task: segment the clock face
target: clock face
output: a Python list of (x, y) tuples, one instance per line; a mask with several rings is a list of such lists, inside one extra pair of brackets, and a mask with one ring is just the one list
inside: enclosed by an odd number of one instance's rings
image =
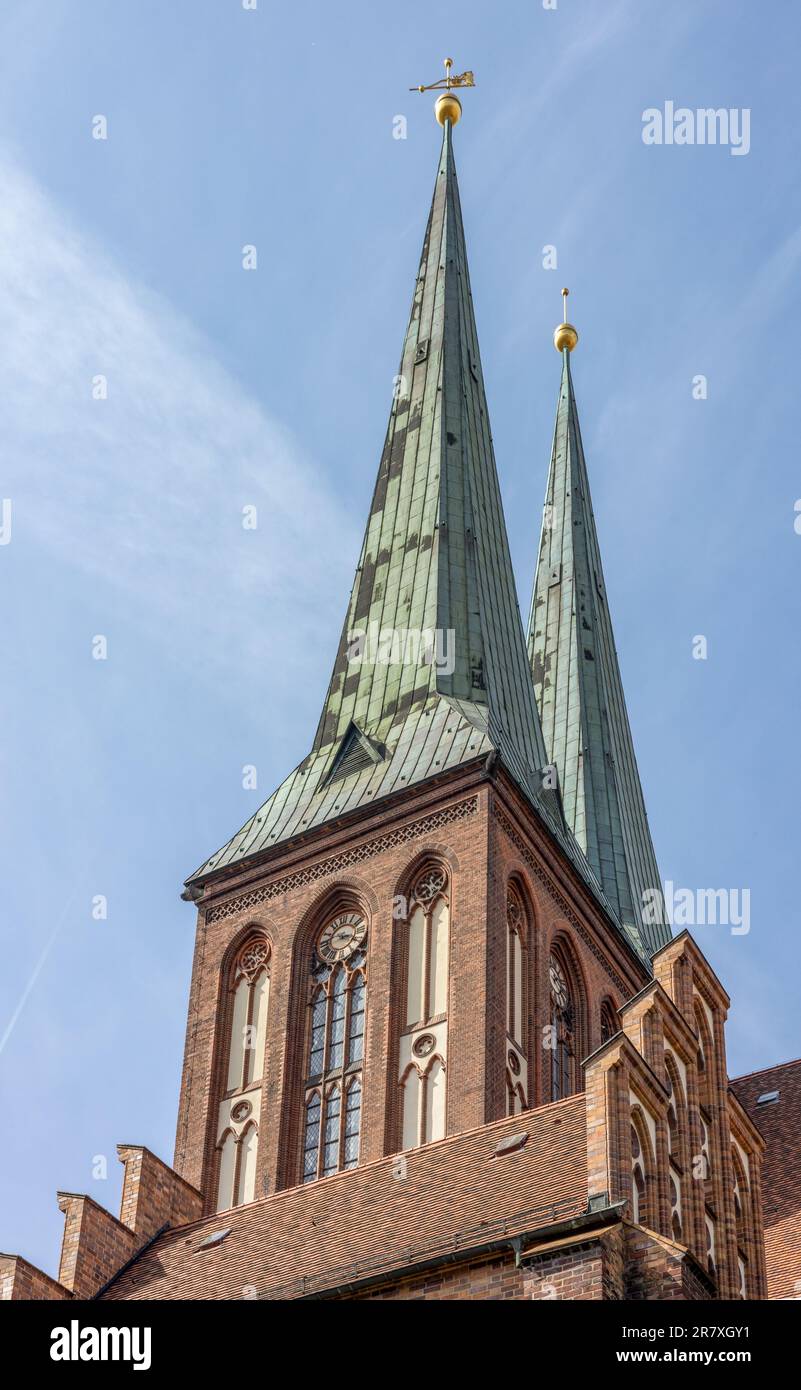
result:
[(321, 959), (331, 964), (348, 959), (364, 942), (367, 932), (366, 922), (358, 913), (343, 913), (328, 923), (321, 933), (317, 943), (317, 952)]

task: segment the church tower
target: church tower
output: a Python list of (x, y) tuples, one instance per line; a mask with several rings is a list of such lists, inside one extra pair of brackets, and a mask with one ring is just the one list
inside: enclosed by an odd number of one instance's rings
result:
[(472, 73), (452, 77), (449, 59), (437, 109), (443, 142), (383, 451), (331, 680), (309, 754), (243, 827), (188, 878), (184, 896), (197, 907), (197, 925), (174, 1166), (131, 1144), (118, 1149), (125, 1171), (119, 1220), (82, 1194), (58, 1194), (67, 1222), (57, 1282), (15, 1256), (0, 1259), (9, 1297), (136, 1299), (351, 1298), (694, 1299), (765, 1296), (759, 1132), (727, 1085), (724, 1030), (729, 998), (690, 936), (642, 931), (635, 905), (656, 872), (634, 761), (606, 603), (566, 351), (548, 498), (555, 522), (543, 534), (528, 653), (518, 609), (482, 377), (453, 149), (460, 104), (453, 88), (472, 85)]
[[(193, 874), (186, 886), (200, 913), (191, 1032), (178, 1133), (178, 1166), (218, 1209), (442, 1138), (580, 1090), (580, 1059), (601, 1042), (602, 1017), (647, 980), (648, 972), (565, 822), (540, 727), (507, 541), (478, 344), (453, 148), (453, 121), (446, 117), (433, 195), (372, 503), (328, 692), (310, 754), (236, 835)], [(555, 987), (562, 1001), (559, 1046), (545, 1053), (539, 1042)]]

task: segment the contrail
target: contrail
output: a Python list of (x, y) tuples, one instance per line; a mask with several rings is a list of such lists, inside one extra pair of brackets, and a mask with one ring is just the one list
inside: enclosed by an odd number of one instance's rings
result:
[(74, 891), (68, 900), (56, 925), (37, 962), (15, 1010), (0, 1040), (0, 1056), (22, 1012), (26, 1002), (34, 986), (51, 950), (56, 938), (61, 930), (75, 896)]

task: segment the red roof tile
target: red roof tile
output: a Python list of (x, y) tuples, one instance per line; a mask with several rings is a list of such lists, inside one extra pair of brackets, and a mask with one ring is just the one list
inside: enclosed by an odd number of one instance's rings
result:
[[(395, 1177), (397, 1157), (388, 1158), (165, 1233), (128, 1266), (103, 1294), (106, 1299), (235, 1299), (246, 1297), (290, 1298), (479, 1245), (503, 1236), (532, 1230), (587, 1208), (585, 1103), (582, 1094), (406, 1153), (406, 1178)], [(530, 1135), (526, 1145), (496, 1158), (496, 1145), (511, 1134), (524, 1131)], [(206, 1250), (197, 1249), (210, 1234), (231, 1227), (229, 1236)]]

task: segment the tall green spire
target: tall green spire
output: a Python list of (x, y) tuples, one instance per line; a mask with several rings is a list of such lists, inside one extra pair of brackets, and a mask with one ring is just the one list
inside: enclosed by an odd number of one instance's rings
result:
[(545, 745), (558, 771), (565, 817), (622, 924), (639, 938), (643, 955), (651, 954), (670, 938), (670, 929), (661, 922), (651, 923), (643, 912), (645, 890), (660, 888), (660, 879), (643, 799), (611, 623), (570, 368), (570, 351), (578, 338), (571, 326), (563, 323), (554, 337), (564, 360), (528, 636), (529, 655)]
[[(452, 125), (445, 119), (440, 160), (385, 441), (362, 548), (333, 671), (311, 753), (238, 834), (192, 876), (197, 879), (329, 820), (494, 750), (529, 798), (552, 818), (554, 793), (543, 793), (541, 771), (548, 762), (538, 720), (502, 510), (476, 332), (452, 142)], [(434, 661), (414, 660), (414, 644), (435, 638)]]

